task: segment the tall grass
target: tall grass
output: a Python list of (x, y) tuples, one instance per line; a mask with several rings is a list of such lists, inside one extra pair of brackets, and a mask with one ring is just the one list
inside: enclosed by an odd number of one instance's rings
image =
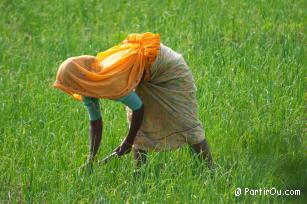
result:
[[(106, 1), (64, 0), (47, 1), (1, 0), (0, 5), (0, 73), (0, 202), (93, 203), (143, 203), (268, 203), (305, 202), (307, 185), (306, 136), (305, 126), (306, 108), (304, 99), (306, 70), (305, 38), (306, 16), (304, 1), (240, 1), (236, 0), (228, 1)], [(77, 170), (84, 160), (88, 152), (88, 117), (84, 106), (52, 88), (57, 68), (67, 57), (84, 54), (93, 55), (120, 42), (127, 34), (147, 31), (160, 33), (163, 43), (182, 53), (193, 73), (198, 89), (197, 94), (200, 116), (218, 168), (214, 173), (209, 171), (204, 164), (192, 155), (187, 147), (171, 152), (149, 153), (149, 161), (139, 177), (134, 176), (132, 155), (117, 159), (102, 167), (95, 167), (93, 175), (78, 175)], [(112, 151), (128, 133), (123, 104), (101, 100), (104, 124), (103, 142), (97, 157), (101, 158)], [(238, 187), (258, 188), (300, 189), (302, 196), (234, 196), (234, 190)]]

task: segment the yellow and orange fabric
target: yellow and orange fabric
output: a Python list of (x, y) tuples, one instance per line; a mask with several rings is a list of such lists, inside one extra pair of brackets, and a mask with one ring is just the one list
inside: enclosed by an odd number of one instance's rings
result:
[(95, 56), (85, 55), (69, 58), (61, 64), (58, 70), (54, 86), (71, 95), (78, 100), (82, 100), (82, 96), (98, 98), (115, 99), (123, 97), (129, 94), (140, 82), (143, 76), (145, 81), (150, 80), (150, 68), (159, 52), (160, 44), (160, 35), (148, 32), (141, 34), (130, 34), (122, 43), (107, 50), (99, 53)]

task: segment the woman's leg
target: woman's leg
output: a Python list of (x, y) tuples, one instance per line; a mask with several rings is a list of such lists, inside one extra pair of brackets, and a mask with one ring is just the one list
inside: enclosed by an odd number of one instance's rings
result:
[(207, 160), (208, 164), (208, 167), (211, 169), (213, 166), (213, 161), (212, 156), (210, 151), (209, 146), (205, 138), (204, 140), (199, 143), (195, 144), (192, 144), (191, 146), (193, 149), (202, 159)]
[(140, 169), (142, 165), (146, 163), (147, 158), (145, 157), (147, 157), (147, 153), (146, 151), (133, 148), (134, 157), (136, 169)]

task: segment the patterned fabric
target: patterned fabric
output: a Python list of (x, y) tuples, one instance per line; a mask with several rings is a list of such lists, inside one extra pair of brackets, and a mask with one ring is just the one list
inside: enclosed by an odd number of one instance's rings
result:
[[(90, 97), (82, 96), (82, 100), (88, 111), (90, 120), (93, 121), (101, 118), (101, 115), (99, 103), (99, 99)], [(140, 109), (143, 104), (142, 101), (138, 95), (133, 91), (128, 94), (128, 95), (121, 98), (115, 100), (121, 102), (134, 111)]]
[[(195, 93), (196, 88), (192, 74), (188, 66), (181, 55), (169, 48), (161, 44), (159, 53), (155, 62), (151, 68), (151, 78), (148, 82), (142, 81), (137, 88), (136, 91), (144, 103), (144, 119), (134, 143), (135, 148), (143, 150), (154, 150), (158, 151), (165, 150), (174, 150), (187, 143), (194, 144), (201, 142), (204, 138), (204, 132), (198, 117), (198, 107)], [(128, 123), (130, 124), (132, 115), (131, 110), (127, 109)]]

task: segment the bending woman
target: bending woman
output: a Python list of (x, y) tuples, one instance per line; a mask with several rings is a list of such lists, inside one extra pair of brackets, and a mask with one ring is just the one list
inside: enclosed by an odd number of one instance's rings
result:
[(119, 45), (100, 53), (96, 57), (87, 55), (70, 58), (63, 62), (59, 68), (54, 86), (69, 94), (78, 100), (83, 101), (88, 110), (90, 118), (90, 153), (86, 163), (92, 163), (99, 148), (102, 134), (102, 122), (99, 104), (99, 98), (123, 102), (127, 107), (127, 115), (129, 127), (129, 133), (120, 146), (114, 150), (119, 157), (133, 150), (137, 168), (146, 160), (146, 152), (150, 150), (157, 151), (174, 150), (188, 143), (202, 158), (208, 161), (208, 167), (212, 166), (212, 157), (198, 115), (198, 107), (196, 97), (196, 86), (191, 71), (181, 55), (161, 43), (159, 34), (145, 33), (143, 34), (131, 34)]

